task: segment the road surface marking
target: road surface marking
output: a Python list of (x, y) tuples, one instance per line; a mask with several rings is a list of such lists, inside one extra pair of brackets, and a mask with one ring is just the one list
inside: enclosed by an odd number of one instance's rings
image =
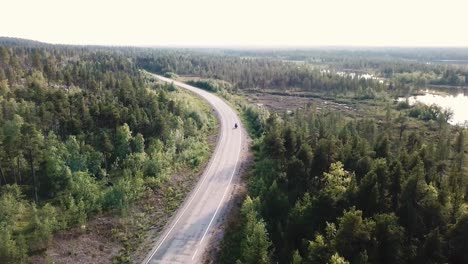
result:
[(197, 255), (198, 249), (199, 248), (197, 248), (192, 258), (192, 262), (194, 260), (196, 253)]
[[(212, 223), (216, 216), (221, 205), (224, 200), (226, 194), (228, 190), (231, 185), (232, 180), (235, 173), (236, 172), (239, 158), (241, 149), (242, 147), (242, 135), (243, 134), (239, 133), (240, 137), (239, 142), (240, 142), (239, 145), (240, 145), (234, 168), (232, 173), (228, 184), (219, 203), (215, 212), (209, 223), (209, 224), (205, 232), (198, 245), (199, 246), (200, 246), (204, 239)], [(197, 253), (198, 249), (198, 248), (197, 249), (192, 257), (192, 261)]]
[[(174, 224), (166, 234), (163, 239), (158, 246), (150, 256), (144, 264), (148, 264), (159, 249), (162, 245), (173, 229), (177, 224), (185, 212), (196, 196), (201, 187), (208, 176), (211, 170), (214, 163), (213, 161), (214, 159), (214, 155), (212, 161), (211, 159), (209, 167), (206, 171), (201, 182), (199, 183), (195, 192), (192, 197), (186, 205), (185, 205), (183, 210), (179, 216)], [(221, 131), (220, 129), (221, 135), (214, 153), (216, 153), (220, 145), (221, 140), (224, 135), (222, 128)]]

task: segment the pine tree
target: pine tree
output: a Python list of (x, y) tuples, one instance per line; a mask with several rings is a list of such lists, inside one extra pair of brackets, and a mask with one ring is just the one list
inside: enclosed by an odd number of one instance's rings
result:
[(258, 219), (257, 213), (255, 208), (258, 201), (253, 200), (249, 197), (247, 197), (241, 209), (242, 215), (246, 221), (244, 226), (243, 237), (240, 247), (241, 247), (241, 253), (240, 260), (245, 264), (254, 264), (256, 263), (263, 264), (271, 263), (269, 249), (272, 245), (269, 239), (265, 224), (262, 219)]

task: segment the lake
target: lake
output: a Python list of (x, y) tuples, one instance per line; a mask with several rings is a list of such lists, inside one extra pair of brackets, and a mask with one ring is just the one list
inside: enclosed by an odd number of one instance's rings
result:
[[(468, 122), (468, 90), (459, 90), (449, 91), (445, 89), (443, 90), (427, 90), (421, 95), (412, 96), (408, 98), (410, 104), (414, 104), (416, 102), (420, 102), (429, 105), (435, 104), (443, 108), (448, 108), (452, 110), (454, 114), (452, 120), (448, 121), (455, 126), (456, 124), (461, 125), (467, 126)], [(400, 98), (399, 101), (404, 101), (406, 98)]]

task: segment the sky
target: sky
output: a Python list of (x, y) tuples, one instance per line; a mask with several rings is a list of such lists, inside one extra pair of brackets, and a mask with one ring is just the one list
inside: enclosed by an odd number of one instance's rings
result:
[(282, 46), (288, 47), (303, 46), (468, 46), (468, 0), (462, 0), (282, 0), (128, 0), (1, 0), (0, 5), (0, 36), (24, 38), (59, 44), (79, 44), (151, 46)]

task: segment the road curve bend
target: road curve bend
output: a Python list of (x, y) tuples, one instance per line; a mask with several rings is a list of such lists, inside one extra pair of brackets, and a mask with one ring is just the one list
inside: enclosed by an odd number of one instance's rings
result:
[(173, 84), (178, 87), (186, 89), (198, 95), (207, 101), (218, 115), (219, 125), (219, 135), (217, 145), (207, 166), (195, 188), (188, 196), (176, 213), (166, 225), (160, 234), (156, 244), (143, 262), (144, 264), (153, 263), (201, 263), (214, 229), (219, 223), (218, 218), (224, 214), (231, 193), (233, 189), (233, 179), (238, 176), (240, 158), (247, 150), (242, 147), (243, 129), (234, 129), (234, 123), (241, 124), (236, 112), (232, 108), (216, 95), (192, 86), (167, 78), (157, 75), (152, 75), (160, 80)]

